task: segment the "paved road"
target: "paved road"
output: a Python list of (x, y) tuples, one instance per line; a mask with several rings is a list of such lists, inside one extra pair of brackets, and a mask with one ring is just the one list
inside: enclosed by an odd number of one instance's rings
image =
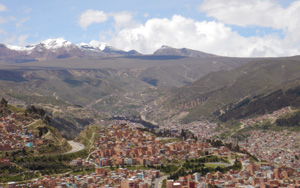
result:
[(69, 151), (63, 154), (74, 153), (80, 151), (86, 148), (85, 147), (83, 144), (73, 141), (68, 141), (68, 142), (72, 147), (73, 148)]
[(163, 180), (166, 179), (167, 179), (168, 176), (163, 176), (154, 180), (154, 186), (152, 187), (157, 188), (161, 188)]

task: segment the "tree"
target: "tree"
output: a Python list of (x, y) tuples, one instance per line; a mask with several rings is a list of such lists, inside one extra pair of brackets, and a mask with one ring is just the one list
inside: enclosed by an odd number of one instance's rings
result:
[(186, 133), (184, 129), (182, 129), (181, 132), (181, 136), (185, 141), (186, 135)]
[(1, 107), (7, 107), (8, 101), (4, 98), (2, 98), (0, 104)]
[(48, 123), (52, 122), (51, 121), (50, 117), (48, 115), (45, 117), (45, 121)]

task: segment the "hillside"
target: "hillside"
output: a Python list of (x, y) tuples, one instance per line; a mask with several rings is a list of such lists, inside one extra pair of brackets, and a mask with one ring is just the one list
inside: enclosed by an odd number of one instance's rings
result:
[[(0, 66), (0, 95), (12, 101), (15, 105), (24, 106), (31, 104), (45, 108), (51, 115), (52, 119), (51, 124), (59, 130), (64, 137), (71, 139), (75, 137), (85, 126), (93, 122), (99, 121), (104, 118), (109, 118), (115, 115), (118, 116), (134, 117), (139, 116), (147, 105), (163, 95), (173, 88), (185, 86), (210, 73), (222, 70), (232, 70), (252, 60), (248, 58), (239, 58), (221, 57), (212, 55), (198, 56), (197, 57), (191, 54), (202, 54), (202, 52), (187, 50), (185, 54), (177, 54), (169, 55), (162, 51), (160, 55), (143, 55), (137, 54), (130, 56), (125, 54), (116, 56), (86, 55), (78, 57), (52, 58), (41, 59), (37, 61), (19, 63), (3, 62)], [(96, 46), (87, 52), (91, 53), (96, 51), (103, 53), (105, 52)], [(88, 46), (84, 46), (85, 50), (80, 47), (86, 54)], [(48, 45), (48, 50), (53, 50)]]
[(61, 135), (58, 130), (54, 128), (49, 124), (51, 120), (43, 109), (31, 106), (26, 109), (19, 108), (9, 104), (3, 97), (0, 106), (0, 126), (1, 135), (0, 150), (1, 153), (5, 152), (9, 152), (18, 153), (18, 151), (26, 149), (26, 152), (33, 156), (37, 155), (59, 153), (64, 152), (70, 149), (70, 147), (66, 140)]
[[(295, 87), (291, 87), (290, 89), (286, 90), (279, 89), (265, 96), (256, 96), (252, 98), (251, 99), (247, 98), (235, 105), (231, 105), (233, 106), (227, 110), (224, 114), (220, 115), (219, 119), (224, 122), (225, 122), (232, 119), (236, 120), (244, 118), (248, 118), (255, 115), (261, 115), (275, 111), (288, 106), (300, 108), (300, 85), (299, 85)], [(300, 84), (299, 81), (298, 84)]]
[[(0, 63), (0, 94), (16, 104), (23, 106), (31, 104), (45, 108), (51, 114), (52, 126), (56, 127), (65, 138), (73, 138), (89, 124), (116, 116), (129, 118), (141, 117), (142, 120), (148, 120), (160, 123), (164, 120), (185, 123), (205, 119), (214, 120), (221, 115), (225, 119), (243, 117), (232, 111), (243, 112), (238, 107), (245, 103), (244, 101), (257, 99), (270, 94), (280, 89), (284, 92), (299, 85), (299, 57), (273, 58), (239, 58), (223, 57), (188, 49), (176, 49), (164, 46), (151, 55), (134, 54), (134, 55), (123, 54), (107, 56), (95, 55), (85, 55), (73, 57), (41, 59), (37, 61), (18, 63)], [(87, 43), (75, 48), (91, 53), (109, 53), (117, 50), (102, 43), (90, 47)], [(65, 49), (74, 46), (66, 42), (61, 44)], [(45, 44), (41, 44), (49, 50), (53, 49)], [(233, 112), (237, 117), (228, 115)], [(250, 116), (255, 114), (248, 112)]]
[[(176, 118), (177, 114), (184, 114), (178, 119), (184, 123), (207, 118), (213, 119), (239, 102), (247, 98), (254, 98), (255, 96), (266, 95), (283, 88), (287, 88), (288, 84), (295, 86), (299, 85), (300, 75), (299, 76), (300, 64), (300, 57), (289, 57), (287, 58), (282, 58), (260, 59), (255, 60), (234, 70), (227, 71), (213, 72), (191, 84), (174, 90), (170, 93), (160, 102), (158, 106), (164, 106), (160, 110), (159, 115), (161, 119), (166, 118)], [(155, 118), (159, 116), (154, 113), (148, 114), (148, 118)]]

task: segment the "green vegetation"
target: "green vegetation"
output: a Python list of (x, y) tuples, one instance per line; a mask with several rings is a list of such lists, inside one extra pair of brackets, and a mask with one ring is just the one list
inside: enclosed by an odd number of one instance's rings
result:
[(70, 161), (79, 157), (81, 157), (83, 158), (87, 156), (88, 155), (87, 150), (84, 150), (74, 153), (55, 155), (51, 155), (33, 156), (18, 156), (13, 153), (11, 155), (9, 158), (11, 162), (19, 163), (21, 164), (39, 162), (43, 163), (52, 162), (54, 163), (59, 162), (65, 162)]
[(166, 183), (167, 179), (164, 179), (162, 183), (162, 184), (161, 188), (166, 188)]
[(15, 166), (11, 166), (5, 165), (4, 166), (0, 166), (0, 174), (6, 174), (6, 175), (10, 174), (14, 174), (18, 173), (23, 172), (23, 170)]
[[(10, 181), (18, 181), (30, 179), (37, 177), (41, 174), (41, 175), (50, 174), (54, 174), (65, 173), (70, 171), (74, 171), (76, 173), (83, 173), (89, 171), (93, 171), (93, 169), (79, 169), (76, 167), (70, 166), (69, 163), (70, 161), (79, 157), (83, 158), (87, 156), (87, 150), (83, 150), (76, 153), (72, 153), (63, 155), (50, 155), (34, 156), (27, 151), (23, 150), (18, 152), (12, 152), (10, 158), (9, 156), (10, 161), (15, 163), (20, 167), (13, 167), (5, 166), (0, 168), (0, 172), (1, 178), (3, 174), (3, 182)], [(24, 174), (26, 172), (24, 176), (18, 175), (14, 175), (19, 173)], [(38, 174), (34, 173), (34, 172), (38, 172)]]
[(278, 126), (291, 127), (296, 126), (300, 126), (300, 111), (297, 112), (289, 117), (283, 117), (276, 120), (275, 124)]
[(72, 172), (73, 175), (87, 175), (92, 173), (95, 172), (95, 168), (85, 167), (86, 168), (81, 168), (73, 169)]
[(213, 163), (205, 163), (204, 166), (208, 168), (212, 168), (221, 167), (222, 168), (227, 166), (223, 164)]
[[(170, 174), (169, 180), (170, 179), (175, 179), (175, 180), (179, 178), (179, 176), (185, 176), (189, 174), (194, 174), (192, 173), (198, 172), (202, 174), (200, 175), (205, 175), (210, 172), (212, 173), (213, 172), (220, 171), (218, 172), (224, 173), (230, 170), (241, 170), (242, 166), (241, 161), (240, 163), (237, 159), (234, 164), (230, 166), (220, 165), (212, 166), (214, 165), (205, 165), (205, 162), (209, 162), (214, 161), (212, 162), (222, 161), (226, 161), (225, 159), (221, 159), (215, 156), (207, 156), (207, 157), (189, 160), (185, 161), (185, 162), (181, 168), (180, 168), (175, 172)], [(211, 167), (206, 167), (209, 166)]]
[(170, 164), (166, 165), (162, 164), (160, 165), (147, 165), (148, 168), (153, 168), (157, 170), (159, 170), (164, 173), (167, 174), (168, 174), (178, 171), (179, 168), (180, 170), (180, 166), (174, 165), (168, 165)]
[(171, 91), (159, 107), (156, 116), (167, 119), (178, 118), (178, 114), (185, 112), (179, 119), (183, 123), (187, 123), (198, 120), (213, 120), (220, 116), (221, 121), (225, 121), (237, 119), (254, 115), (268, 113), (286, 106), (293, 105), (299, 105), (299, 79), (299, 57), (293, 57), (289, 58), (267, 59), (257, 59), (238, 68), (230, 71), (220, 71), (211, 73), (196, 81), (189, 85)]
[(89, 125), (91, 126), (87, 126), (75, 139), (76, 142), (79, 142), (85, 145), (86, 148), (90, 148), (91, 146), (91, 140), (93, 137), (94, 133), (95, 133), (101, 129), (102, 128), (96, 125)]
[(5, 182), (16, 181), (20, 181), (27, 180), (40, 177), (39, 173), (29, 172), (24, 172), (24, 173), (16, 175), (1, 175), (0, 178), (0, 182)]
[[(246, 117), (250, 117), (256, 115), (262, 115), (267, 113), (271, 113), (284, 107), (289, 106), (300, 107), (300, 86), (297, 86), (286, 91), (280, 90), (275, 91), (270, 94), (266, 96), (261, 96), (255, 97), (250, 100), (248, 98), (234, 106), (233, 108), (229, 110), (224, 114), (219, 117), (220, 120), (224, 122), (233, 119), (241, 119)], [(277, 124), (282, 127), (285, 124), (289, 124), (285, 126), (290, 126), (290, 124), (298, 125), (299, 121), (299, 117), (295, 117), (285, 121), (284, 119), (278, 121)]]

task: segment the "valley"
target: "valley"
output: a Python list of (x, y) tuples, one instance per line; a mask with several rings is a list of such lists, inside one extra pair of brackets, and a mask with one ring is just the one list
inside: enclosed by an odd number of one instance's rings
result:
[[(60, 39), (56, 41), (44, 41), (28, 49), (19, 51), (4, 45), (0, 47), (1, 60), (0, 65), (0, 95), (3, 99), (2, 119), (13, 118), (21, 119), (23, 123), (17, 124), (20, 128), (5, 129), (2, 133), (6, 135), (11, 131), (20, 132), (19, 139), (13, 139), (14, 148), (5, 147), (11, 138), (3, 137), (2, 141), (1, 160), (4, 165), (1, 182), (14, 182), (17, 187), (23, 182), (29, 186), (42, 185), (49, 187), (69, 182), (70, 186), (88, 187), (88, 184), (99, 185), (122, 186), (132, 183), (147, 187), (151, 185), (176, 184), (189, 184), (189, 180), (198, 185), (224, 185), (225, 177), (230, 180), (231, 186), (244, 185), (257, 185), (256, 180), (250, 181), (249, 177), (255, 179), (262, 178), (266, 185), (278, 184), (282, 186), (289, 184), (297, 184), (299, 164), (299, 141), (300, 74), (300, 56), (277, 58), (242, 58), (224, 57), (188, 49), (177, 49), (164, 46), (152, 54), (144, 55), (137, 52), (127, 52), (118, 50), (110, 46), (90, 46), (86, 44), (76, 45)], [(30, 136), (38, 133), (39, 137), (34, 136), (31, 143), (36, 147), (31, 148), (21, 138)], [(39, 55), (36, 55), (35, 47), (41, 49)], [(237, 173), (241, 180), (235, 180)], [(24, 177), (17, 173), (27, 173)], [(133, 176), (139, 179), (130, 180)], [(37, 141), (45, 144), (37, 145)], [(49, 178), (55, 174), (57, 178)]]

